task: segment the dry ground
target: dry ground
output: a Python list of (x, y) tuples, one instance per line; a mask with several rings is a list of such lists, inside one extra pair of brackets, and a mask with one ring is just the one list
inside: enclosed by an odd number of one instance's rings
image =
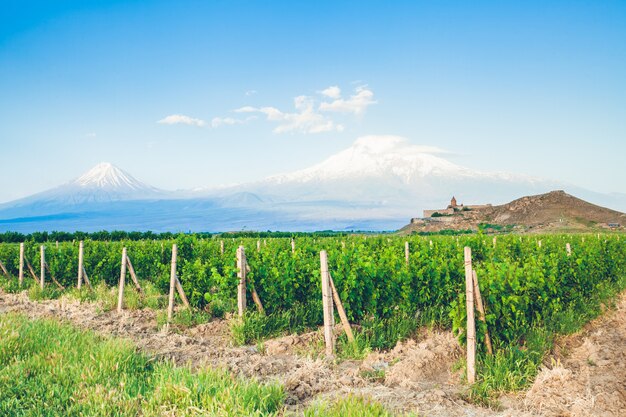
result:
[(35, 302), (29, 300), (26, 294), (7, 294), (0, 291), (0, 313), (12, 311), (24, 313), (32, 318), (53, 317), (106, 336), (122, 337), (130, 340), (140, 349), (152, 355), (195, 367), (206, 366), (225, 368), (236, 374), (266, 381), (276, 380), (284, 384), (290, 409), (296, 410), (313, 401), (342, 397), (350, 393), (373, 398), (396, 412), (412, 411), (427, 416), (588, 416), (626, 416), (626, 318), (626, 296), (621, 296), (616, 310), (590, 324), (581, 333), (561, 339), (549, 366), (544, 369), (528, 392), (503, 398), (503, 410), (496, 411), (469, 404), (461, 398), (464, 389), (459, 376), (450, 370), (463, 352), (450, 332), (424, 330), (414, 339), (401, 343), (389, 352), (372, 353), (364, 361), (345, 361), (337, 363), (309, 355), (315, 345), (321, 343), (321, 334), (316, 332), (270, 340), (261, 346), (235, 347), (231, 345), (227, 321), (217, 320), (178, 332), (157, 329), (156, 312), (149, 310), (102, 312), (98, 304), (77, 302), (65, 299)]

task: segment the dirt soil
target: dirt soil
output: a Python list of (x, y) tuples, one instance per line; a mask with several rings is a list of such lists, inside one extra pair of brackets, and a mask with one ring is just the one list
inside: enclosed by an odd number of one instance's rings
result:
[(265, 342), (260, 350), (258, 346), (232, 347), (228, 321), (218, 320), (180, 331), (158, 330), (155, 311), (146, 310), (102, 312), (100, 305), (65, 299), (34, 302), (29, 300), (26, 293), (10, 294), (0, 292), (0, 313), (15, 311), (33, 318), (52, 317), (105, 336), (128, 338), (141, 350), (156, 357), (173, 360), (177, 364), (198, 367), (209, 366), (227, 369), (238, 375), (282, 383), (286, 388), (288, 409), (296, 412), (313, 401), (330, 400), (351, 394), (364, 396), (380, 402), (394, 412), (415, 412), (427, 416), (602, 416), (626, 416), (626, 318), (626, 296), (621, 297), (617, 310), (592, 323), (581, 333), (561, 340), (555, 354), (554, 365), (545, 368), (527, 393), (503, 398), (503, 410), (497, 411), (466, 403), (462, 394), (465, 389), (459, 374), (450, 371), (463, 352), (451, 333), (424, 329), (413, 339), (400, 343), (391, 351), (371, 353), (364, 361), (332, 361), (309, 354), (322, 342), (321, 332), (314, 332), (283, 337)]

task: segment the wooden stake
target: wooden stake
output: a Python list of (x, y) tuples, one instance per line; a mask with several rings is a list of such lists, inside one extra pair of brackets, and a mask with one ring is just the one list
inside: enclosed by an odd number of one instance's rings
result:
[(50, 276), (53, 281), (59, 288), (63, 290), (65, 289), (63, 285), (59, 283), (52, 273), (50, 268), (46, 261), (45, 263), (45, 267), (46, 269), (50, 274)]
[(405, 241), (405, 262), (408, 267), (409, 263), (409, 258), (410, 254), (409, 243), (408, 241)]
[(475, 383), (475, 328), (474, 305), (474, 297), (473, 280), (471, 247), (464, 247), (464, 256), (466, 284), (466, 301), (467, 323), (467, 379), (469, 384)]
[(84, 245), (82, 239), (79, 243), (79, 249), (78, 270), (78, 277), (77, 288), (80, 290), (82, 286), (83, 277), (84, 265), (83, 266), (84, 258)]
[(24, 272), (24, 242), (20, 243), (20, 249), (19, 268), (19, 272), (18, 279), (19, 287), (21, 288), (23, 284)]
[(495, 249), (497, 242), (497, 238), (495, 235), (493, 238), (493, 246)]
[(174, 295), (176, 284), (177, 279), (176, 275), (177, 255), (177, 245), (173, 243), (172, 252), (171, 264), (170, 281), (170, 286), (168, 306), (168, 313), (167, 317), (168, 323), (171, 322), (173, 316), (174, 300)]
[(257, 243), (257, 252), (260, 252), (261, 244), (260, 240), (258, 240)]
[(239, 283), (238, 282), (237, 297), (238, 313), (239, 317), (243, 317), (246, 307), (246, 277), (247, 273), (246, 266), (247, 264), (245, 254), (245, 250), (243, 246), (239, 246), (237, 250), (237, 263)]
[(83, 277), (86, 283), (89, 287), (92, 291), (93, 289), (93, 288), (88, 277), (85, 267), (83, 265)]
[(190, 304), (183, 289), (178, 277), (176, 277), (176, 287), (178, 294), (186, 308), (191, 308)]
[(39, 279), (36, 274), (32, 266), (26, 257), (24, 259), (25, 261), (30, 274), (35, 281), (35, 282), (39, 283)]
[(292, 253), (295, 253), (295, 243), (294, 239), (291, 239), (291, 243)]
[(335, 304), (342, 323), (342, 325), (350, 342), (354, 342), (354, 336), (351, 327), (344, 309), (340, 298), (335, 286), (331, 275), (329, 272), (329, 280)]
[(253, 287), (251, 293), (252, 291), (252, 297), (254, 302), (258, 309), (260, 313), (265, 314), (265, 311), (259, 296), (254, 287)]
[(538, 242), (538, 247), (541, 248), (542, 246), (542, 242), (540, 239)]
[(324, 322), (324, 334), (326, 349), (326, 356), (334, 356), (334, 348), (333, 325), (334, 320), (333, 315), (334, 315), (332, 303), (332, 291), (330, 287), (330, 276), (328, 271), (327, 254), (324, 250), (320, 252), (321, 277), (322, 283), (323, 310)]
[(45, 248), (42, 244), (40, 247), (40, 287), (42, 291), (44, 289), (45, 277)]
[[(260, 313), (261, 311), (264, 315), (265, 311), (259, 296), (254, 286), (252, 286), (251, 291), (253, 300), (257, 307)], [(246, 259), (246, 280), (247, 278), (247, 274), (251, 272), (251, 270), (249, 265)]]
[(8, 278), (10, 277), (10, 276), (6, 268), (2, 262), (0, 260), (0, 268), (5, 276)]
[(222, 256), (224, 253), (224, 241), (222, 240), (220, 240), (220, 252)]
[[(486, 324), (485, 314), (485, 310), (479, 287), (477, 275), (475, 270), (473, 270), (473, 278), (474, 298), (476, 307), (478, 311), (479, 320)], [(493, 353), (492, 346), (488, 329), (486, 327), (485, 336), (485, 343), (487, 348), (488, 354), (492, 355)]]
[(566, 243), (566, 248), (568, 258), (570, 255), (571, 257), (571, 248), (570, 243)]
[(129, 256), (126, 257), (126, 258), (128, 270), (129, 270), (131, 277), (134, 283), (136, 288), (141, 295), (145, 295), (139, 283), (139, 281), (136, 274)]
[(127, 250), (125, 246), (122, 252), (121, 267), (119, 285), (118, 297), (117, 312), (121, 314), (123, 307), (123, 299), (125, 282), (127, 262)]

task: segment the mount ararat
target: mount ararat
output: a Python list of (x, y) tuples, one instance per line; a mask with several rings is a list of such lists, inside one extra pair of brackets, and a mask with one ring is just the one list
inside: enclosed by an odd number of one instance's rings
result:
[(393, 136), (367, 136), (358, 139), (348, 148), (311, 167), (290, 173), (272, 176), (259, 181), (222, 188), (171, 192), (149, 186), (111, 163), (101, 163), (74, 180), (55, 188), (21, 199), (0, 205), (0, 230), (26, 232), (49, 230), (71, 231), (122, 230), (183, 231), (278, 230), (306, 231), (321, 230), (396, 230), (413, 217), (420, 217), (423, 209), (443, 207), (453, 194), (467, 204), (502, 203), (523, 195), (538, 194), (561, 188), (595, 203), (624, 211), (626, 207), (626, 196), (618, 194), (601, 194), (557, 182), (508, 173), (482, 172), (459, 166), (444, 158), (445, 154), (437, 148), (414, 145), (404, 138)]

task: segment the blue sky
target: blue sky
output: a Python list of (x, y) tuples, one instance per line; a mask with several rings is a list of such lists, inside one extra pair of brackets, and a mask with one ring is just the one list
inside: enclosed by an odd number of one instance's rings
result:
[(626, 1), (559, 2), (347, 1), (284, 2), (258, 1), (47, 1), (0, 1), (0, 203), (55, 186), (78, 175), (100, 161), (110, 161), (150, 184), (166, 189), (189, 188), (248, 181), (309, 166), (350, 145), (358, 136), (398, 134), (418, 144), (444, 148), (453, 162), (476, 169), (518, 172), (568, 182), (600, 192), (626, 192)]

